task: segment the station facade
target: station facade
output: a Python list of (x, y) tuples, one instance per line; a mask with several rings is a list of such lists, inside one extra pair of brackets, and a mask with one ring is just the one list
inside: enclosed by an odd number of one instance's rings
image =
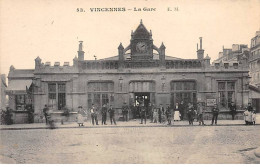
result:
[(112, 105), (116, 108), (116, 112), (120, 114), (122, 105), (125, 101), (129, 105), (138, 104), (142, 99), (146, 105), (150, 102), (156, 106), (169, 104), (173, 106), (178, 102), (184, 101), (184, 104), (192, 103), (196, 106), (196, 102), (203, 102), (209, 111), (214, 102), (218, 105), (222, 113), (228, 112), (228, 106), (231, 101), (235, 102), (238, 108), (241, 109), (247, 105), (249, 92), (248, 89), (249, 81), (247, 61), (242, 57), (240, 62), (236, 62), (227, 66), (220, 63), (210, 64), (210, 56), (204, 56), (204, 51), (202, 45), (202, 38), (200, 38), (200, 43), (197, 47), (197, 55), (195, 59), (185, 59), (168, 56), (166, 54), (166, 48), (163, 43), (159, 47), (154, 45), (151, 31), (148, 31), (142, 21), (134, 32), (132, 30), (130, 44), (125, 47), (120, 43), (117, 56), (94, 60), (85, 60), (85, 53), (83, 49), (83, 41), (79, 43), (78, 55), (73, 60), (71, 67), (67, 61), (62, 65), (57, 61), (52, 67), (50, 62), (43, 62), (38, 56), (35, 60), (35, 69), (27, 70), (22, 70), (16, 69), (12, 66), (8, 75), (9, 83), (7, 90), (9, 97), (9, 106), (17, 113), (25, 111), (27, 103), (32, 105), (34, 109), (36, 123), (42, 113), (45, 103), (54, 111), (61, 112), (65, 106), (72, 111), (77, 111), (78, 105), (88, 110), (93, 103), (99, 108), (104, 104)]

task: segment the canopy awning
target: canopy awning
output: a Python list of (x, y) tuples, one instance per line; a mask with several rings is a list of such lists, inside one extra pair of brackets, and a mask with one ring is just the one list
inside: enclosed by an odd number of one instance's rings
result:
[(32, 80), (11, 80), (9, 83), (8, 87), (6, 89), (7, 92), (14, 91), (27, 91), (25, 90), (29, 89), (30, 85), (32, 84)]

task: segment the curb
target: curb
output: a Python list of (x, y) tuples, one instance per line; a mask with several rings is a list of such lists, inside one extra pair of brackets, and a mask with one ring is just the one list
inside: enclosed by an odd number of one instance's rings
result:
[[(94, 125), (96, 126), (85, 126), (81, 127), (75, 126), (64, 127), (60, 126), (54, 127), (56, 126), (52, 127), (48, 126), (44, 127), (35, 127), (13, 128), (0, 128), (0, 130), (27, 130), (44, 129), (64, 129), (81, 128), (140, 128), (155, 127), (164, 128), (162, 127), (172, 128), (177, 127), (175, 128), (182, 127), (202, 127), (202, 125), (170, 125), (172, 126), (166, 125), (151, 125), (137, 126), (139, 125), (133, 126), (124, 126), (120, 125), (110, 126), (104, 126), (100, 125), (98, 126)], [(205, 125), (205, 127), (212, 127), (229, 126), (246, 126), (251, 127), (249, 125), (241, 124), (222, 124), (220, 125)], [(255, 124), (257, 125), (251, 125), (251, 126), (255, 126), (259, 126), (260, 124)]]

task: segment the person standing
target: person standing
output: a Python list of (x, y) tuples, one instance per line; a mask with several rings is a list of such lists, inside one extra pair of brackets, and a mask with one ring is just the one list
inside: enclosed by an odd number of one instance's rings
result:
[(92, 120), (92, 124), (93, 126), (96, 122), (96, 125), (98, 125), (97, 114), (97, 110), (95, 106), (94, 105), (93, 103), (92, 106), (90, 110)]
[(248, 103), (248, 105), (247, 110), (251, 112), (253, 111), (253, 106), (252, 108), (251, 103)]
[(122, 112), (124, 120), (124, 121), (128, 121), (128, 112), (129, 108), (126, 103), (125, 101), (122, 107)]
[(107, 108), (106, 104), (103, 104), (102, 109), (101, 107), (102, 121), (102, 125), (108, 125), (106, 124), (107, 112)]
[(212, 109), (212, 115), (213, 113), (212, 122), (211, 124), (212, 126), (215, 120), (215, 125), (217, 125), (217, 121), (219, 112), (219, 110), (217, 106), (217, 105), (216, 103)]
[(46, 126), (48, 123), (48, 113), (49, 109), (46, 103), (45, 106), (43, 109), (44, 116), (46, 121)]
[(232, 116), (232, 120), (234, 120), (236, 112), (236, 104), (235, 106), (234, 102), (231, 102), (230, 109), (230, 113)]
[(134, 102), (130, 107), (131, 113), (132, 111), (133, 119), (136, 120), (136, 107)]
[(193, 104), (189, 103), (188, 104), (188, 108), (187, 115), (189, 123), (189, 125), (193, 125), (194, 117), (195, 114)]
[(244, 113), (243, 113), (245, 120), (245, 124), (248, 125), (252, 124), (252, 112), (247, 109), (247, 111), (246, 109)]
[(147, 111), (146, 106), (145, 108), (144, 103), (141, 104), (141, 110), (140, 108), (141, 114), (140, 112), (141, 119), (141, 123), (139, 124), (143, 124), (143, 119), (146, 125), (146, 122)]
[(153, 105), (149, 102), (148, 108), (148, 112), (150, 117), (150, 123), (154, 122), (153, 121)]
[(159, 123), (162, 123), (162, 116), (164, 113), (164, 108), (161, 103), (158, 110), (158, 117)]
[(158, 121), (158, 110), (156, 106), (154, 106), (153, 111), (153, 123), (157, 123)]
[(169, 104), (167, 104), (166, 111), (166, 115), (168, 123), (168, 125), (171, 125), (172, 114), (171, 111)]
[(181, 119), (181, 117), (179, 105), (177, 102), (174, 108), (174, 121), (180, 121)]
[(31, 106), (30, 104), (27, 108), (28, 116), (28, 123), (34, 123), (34, 111)]
[(82, 116), (87, 114), (82, 108), (82, 106), (79, 106), (78, 109), (77, 118), (77, 122), (79, 126), (84, 126), (84, 116)]
[(112, 125), (113, 121), (116, 126), (115, 115), (115, 111), (112, 105), (110, 105), (110, 108), (108, 110), (110, 118), (111, 125)]
[(198, 117), (199, 125), (205, 125), (203, 118), (203, 115), (205, 110), (203, 106), (202, 107), (202, 103), (198, 103), (197, 110)]
[(182, 100), (181, 102), (178, 106), (181, 118), (180, 116), (181, 121), (182, 120), (184, 119), (184, 112), (185, 106), (184, 108), (184, 103)]

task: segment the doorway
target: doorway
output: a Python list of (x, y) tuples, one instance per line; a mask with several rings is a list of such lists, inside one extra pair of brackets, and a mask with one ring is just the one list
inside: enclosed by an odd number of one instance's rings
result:
[(135, 93), (134, 96), (134, 101), (136, 106), (139, 105), (139, 107), (142, 102), (144, 102), (145, 107), (147, 107), (150, 101), (150, 93), (144, 92), (138, 92), (140, 93)]

